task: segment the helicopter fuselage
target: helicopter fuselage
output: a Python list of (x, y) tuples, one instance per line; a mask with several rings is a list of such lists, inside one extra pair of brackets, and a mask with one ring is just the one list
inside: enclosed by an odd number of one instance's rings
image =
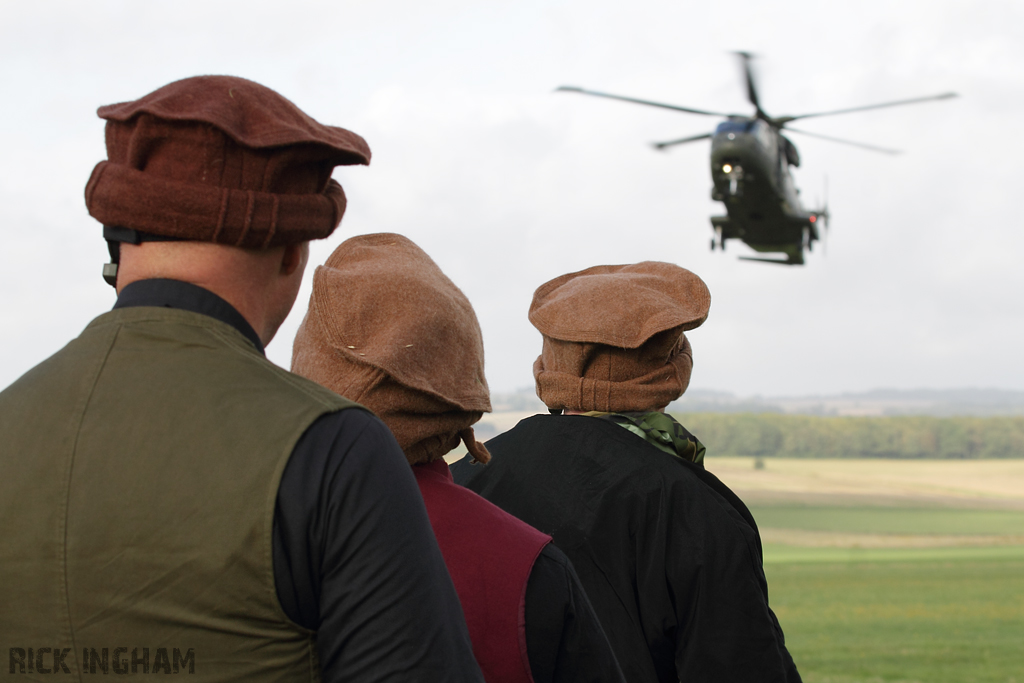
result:
[(804, 209), (790, 172), (789, 165), (799, 165), (799, 157), (794, 145), (765, 122), (755, 118), (732, 117), (718, 125), (712, 137), (711, 155), (712, 199), (724, 203), (728, 215), (710, 217), (718, 247), (723, 248), (727, 239), (739, 239), (758, 252), (780, 252), (786, 254), (788, 264), (803, 264), (803, 250), (819, 238), (817, 222), (820, 213)]

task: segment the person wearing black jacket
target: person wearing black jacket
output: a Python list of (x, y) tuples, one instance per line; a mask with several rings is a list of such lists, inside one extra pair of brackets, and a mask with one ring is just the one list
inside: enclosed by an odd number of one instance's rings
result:
[(687, 389), (693, 356), (684, 332), (705, 322), (711, 299), (705, 284), (691, 272), (668, 263), (646, 262), (627, 266), (600, 266), (559, 277), (536, 290), (529, 318), (543, 335), (543, 350), (534, 367), (538, 395), (554, 414), (530, 417), (485, 444), (493, 457), (486, 466), (464, 459), (451, 467), (455, 480), (547, 534), (572, 561), (609, 638), (628, 681), (689, 681), (798, 683), (801, 678), (787, 650), (780, 625), (769, 606), (759, 536), (754, 519), (742, 501), (703, 466), (705, 446), (662, 410)]

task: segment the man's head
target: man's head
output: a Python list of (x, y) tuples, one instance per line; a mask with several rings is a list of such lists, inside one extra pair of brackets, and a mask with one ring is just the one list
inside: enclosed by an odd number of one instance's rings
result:
[(294, 342), (292, 370), (368, 407), (386, 423), (412, 464), (436, 460), (457, 446), (461, 439), (475, 458), (485, 463), (490, 457), (483, 445), (477, 442), (471, 426), (491, 409), (485, 376), (482, 334), (475, 313), (465, 296), (418, 246), (399, 234), (379, 234), (354, 237), (341, 244), (324, 264), (316, 269), (309, 308)]
[[(106, 120), (107, 159), (96, 166), (84, 192), (89, 213), (102, 223), (115, 265), (108, 280), (120, 289), (132, 278), (163, 276), (205, 285), (194, 276), (210, 281), (225, 280), (223, 269), (239, 269), (251, 279), (262, 272), (285, 276), (288, 281), (270, 289), (276, 297), (288, 291), (295, 271), (300, 281), (308, 241), (329, 236), (340, 222), (346, 206), (344, 191), (330, 176), (335, 165), (369, 164), (370, 150), (362, 138), (347, 130), (318, 123), (281, 95), (252, 81), (230, 76), (200, 76), (171, 83), (136, 101), (100, 107), (97, 114)], [(243, 276), (230, 272), (229, 282)]]
[(529, 314), (530, 321), (543, 335), (542, 352), (533, 366), (538, 396), (551, 409), (616, 412), (657, 410), (682, 395), (688, 385), (692, 366), (692, 353), (684, 331), (696, 328), (706, 320), (710, 305), (710, 293), (701, 279), (690, 271), (668, 263), (646, 262), (617, 266), (597, 266), (553, 279), (536, 290)]

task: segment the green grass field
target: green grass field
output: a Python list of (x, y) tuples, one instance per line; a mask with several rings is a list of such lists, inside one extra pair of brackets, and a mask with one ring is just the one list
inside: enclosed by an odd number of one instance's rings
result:
[(778, 544), (764, 544), (764, 566), (780, 564), (863, 563), (892, 562), (931, 562), (1024, 560), (1024, 546), (941, 547), (929, 548), (833, 548), (797, 547)]
[(759, 526), (764, 527), (825, 531), (884, 534), (1001, 535), (1024, 536), (1024, 510), (993, 510), (909, 507), (855, 507), (791, 505), (752, 506), (751, 510)]
[(806, 683), (1020, 683), (1024, 682), (1024, 551), (1017, 559), (979, 560), (966, 557), (950, 560), (893, 561), (879, 558), (870, 562), (827, 562), (771, 563), (766, 565), (772, 603), (787, 636), (787, 643)]
[[(1024, 683), (1024, 545), (907, 548), (813, 547), (765, 544), (765, 569), (769, 580), (771, 603), (787, 635), (787, 643), (806, 683)], [(776, 505), (751, 506), (759, 526), (818, 532), (963, 536), (1024, 536), (1024, 511), (905, 507)]]

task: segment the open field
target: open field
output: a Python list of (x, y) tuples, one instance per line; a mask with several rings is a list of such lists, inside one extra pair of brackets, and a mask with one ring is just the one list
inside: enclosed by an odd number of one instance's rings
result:
[(751, 504), (751, 510), (760, 526), (763, 543), (809, 547), (891, 548), (970, 547), (1016, 545), (1024, 546), (1024, 510), (963, 509), (920, 507), (861, 507), (810, 505)]
[(938, 562), (1024, 560), (1024, 545), (964, 546), (912, 547), (818, 546), (801, 546), (764, 543), (764, 566), (780, 564), (836, 563), (855, 564), (886, 562)]
[(920, 534), (937, 534), (976, 535), (994, 539), (1000, 537), (1024, 539), (1024, 510), (965, 509), (918, 507), (863, 507), (790, 505), (755, 506), (759, 524), (768, 527), (827, 532), (838, 531), (899, 535)]
[(821, 459), (787, 458), (762, 458), (762, 469), (756, 469), (757, 458), (710, 456), (705, 465), (752, 506), (761, 503), (873, 506), (882, 505), (1024, 510), (1024, 459), (974, 460)]
[(787, 643), (807, 683), (1024, 683), (1024, 460), (974, 461), (765, 459), (757, 470), (754, 458), (710, 458), (706, 465), (748, 503), (761, 529), (772, 604), (787, 635)]
[(766, 566), (772, 605), (785, 631), (789, 648), (806, 683), (1024, 683), (1024, 552), (1017, 559), (896, 562), (772, 564)]

